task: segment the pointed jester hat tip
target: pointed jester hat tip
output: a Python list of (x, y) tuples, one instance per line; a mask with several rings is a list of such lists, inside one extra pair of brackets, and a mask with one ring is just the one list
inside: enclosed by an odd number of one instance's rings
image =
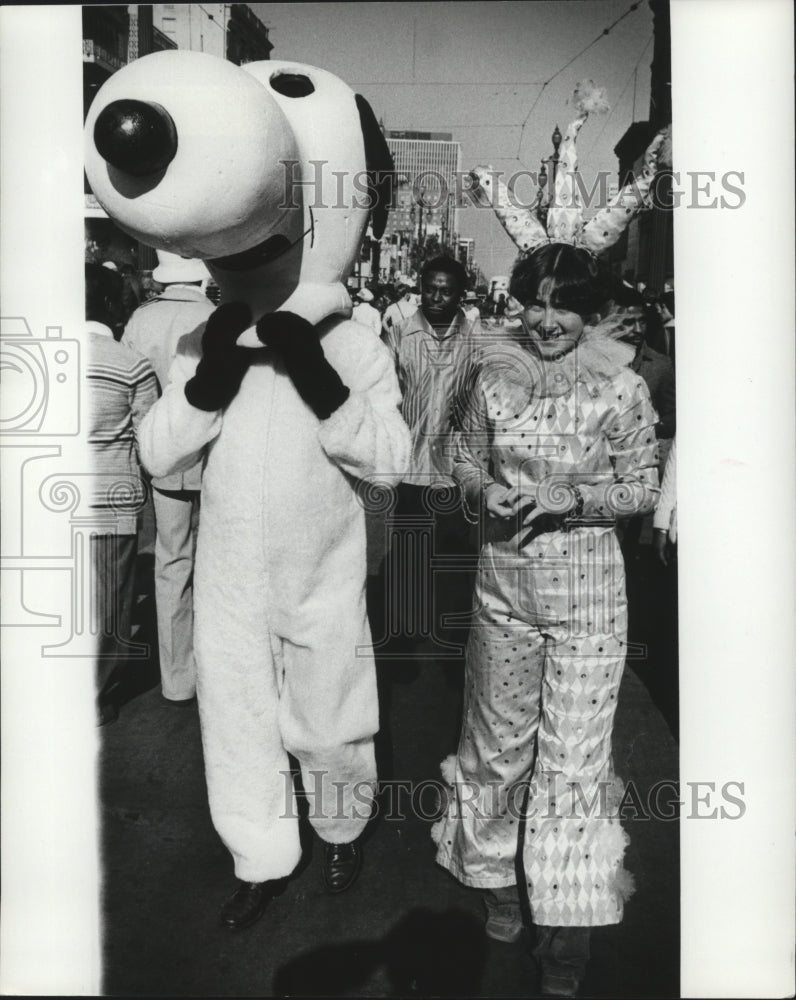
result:
[(528, 253), (543, 243), (560, 242), (581, 246), (596, 255), (607, 249), (619, 239), (629, 223), (640, 211), (649, 206), (649, 190), (662, 159), (667, 159), (666, 151), (671, 149), (670, 126), (655, 137), (646, 152), (641, 172), (619, 191), (617, 195), (584, 226), (579, 186), (575, 180), (578, 168), (576, 142), (579, 131), (590, 114), (605, 113), (609, 108), (604, 88), (597, 87), (592, 80), (583, 80), (577, 84), (571, 102), (578, 115), (569, 125), (563, 138), (555, 176), (554, 195), (547, 209), (546, 218), (541, 212), (541, 195), (532, 206), (521, 206), (499, 174), (490, 167), (477, 167), (472, 172), (474, 183), (473, 190), (481, 204), (491, 205), (505, 229), (522, 253)]

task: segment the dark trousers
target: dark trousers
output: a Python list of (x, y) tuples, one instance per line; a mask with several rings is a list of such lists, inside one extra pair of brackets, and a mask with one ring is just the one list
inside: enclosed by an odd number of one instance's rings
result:
[(92, 535), (91, 545), (94, 592), (93, 626), (98, 637), (95, 678), (98, 701), (106, 699), (117, 682), (128, 657), (131, 642), (132, 618), (135, 596), (135, 569), (137, 550), (137, 536), (133, 534)]
[[(460, 707), (463, 694), (463, 662), (473, 598), (477, 552), (471, 529), (463, 515), (459, 487), (444, 488), (424, 487), (401, 483), (382, 515), (381, 551), (387, 552), (379, 572), (369, 580), (369, 611), (377, 666), (381, 727), (376, 743), (379, 774), (383, 780), (393, 777), (392, 735), (390, 722), (393, 685), (417, 681), (422, 667), (440, 666), (451, 689), (451, 696)], [(451, 753), (458, 742), (460, 709), (450, 736)]]
[(541, 969), (541, 991), (543, 996), (575, 996), (586, 971), (586, 967), (590, 954), (590, 927), (564, 927), (542, 926), (536, 928), (536, 939), (533, 953)]
[(421, 644), (425, 651), (441, 659), (456, 659), (463, 655), (472, 603), (474, 573), (477, 557), (470, 527), (463, 514), (459, 487), (429, 487), (403, 483), (398, 486), (396, 508), (387, 516), (388, 550), (384, 571), (385, 638), (397, 639), (405, 655)]

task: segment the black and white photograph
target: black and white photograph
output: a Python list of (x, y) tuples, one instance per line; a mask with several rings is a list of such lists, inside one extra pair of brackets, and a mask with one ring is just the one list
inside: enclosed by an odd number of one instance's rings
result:
[(2, 407), (3, 879), (1, 992), (12, 995), (328, 997), (775, 997), (793, 995), (794, 559), (793, 101), (790, 4), (691, 0), (542, 0), (538, 2), (301, 3), (25, 6), (2, 11)]

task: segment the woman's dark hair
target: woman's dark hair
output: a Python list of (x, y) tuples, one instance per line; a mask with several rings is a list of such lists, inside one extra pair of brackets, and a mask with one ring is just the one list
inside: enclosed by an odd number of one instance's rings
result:
[(553, 243), (540, 247), (527, 256), (520, 258), (514, 266), (509, 287), (510, 294), (525, 306), (538, 300), (539, 287), (545, 279), (553, 279), (552, 304), (585, 317), (597, 312), (605, 299), (605, 288), (597, 262), (587, 250), (567, 244)]

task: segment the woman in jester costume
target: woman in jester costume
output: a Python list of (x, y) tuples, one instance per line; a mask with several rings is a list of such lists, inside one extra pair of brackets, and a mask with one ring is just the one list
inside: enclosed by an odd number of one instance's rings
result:
[(488, 349), (463, 403), (454, 472), (461, 485), (471, 519), (481, 524), (481, 547), (473, 621), (466, 656), (465, 709), (458, 753), (443, 763), (443, 776), (452, 785), (446, 814), (434, 827), (438, 862), (464, 884), (486, 890), (487, 934), (501, 940), (516, 940), (522, 928), (516, 864), (520, 853), (545, 995), (575, 995), (586, 967), (590, 927), (618, 923), (633, 882), (621, 865), (627, 839), (615, 813), (623, 791), (611, 767), (611, 734), (626, 652), (627, 619), (623, 563), (613, 519), (652, 511), (658, 495), (655, 415), (644, 381), (628, 367), (632, 351), (596, 327), (602, 299), (595, 253), (613, 242), (642, 205), (652, 179), (662, 135), (650, 149), (644, 175), (584, 227), (573, 181), (576, 136), (588, 113), (602, 108), (604, 97), (588, 81), (575, 92), (579, 116), (566, 133), (551, 206), (518, 211), (486, 168), (475, 171), (481, 187), (523, 253), (514, 268), (509, 289), (522, 325), (517, 341)]

